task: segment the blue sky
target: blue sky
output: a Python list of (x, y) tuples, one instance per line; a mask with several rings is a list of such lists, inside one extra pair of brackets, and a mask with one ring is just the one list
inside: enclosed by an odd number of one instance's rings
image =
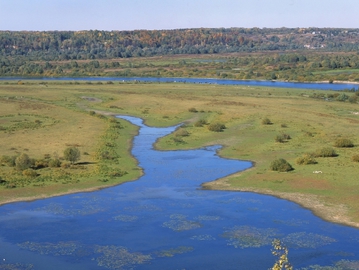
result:
[(105, 30), (168, 29), (210, 27), (249, 27), (330, 27), (359, 28), (359, 0), (353, 0), (224, 0), (95, 0), (0, 0), (0, 30), (91, 30)]

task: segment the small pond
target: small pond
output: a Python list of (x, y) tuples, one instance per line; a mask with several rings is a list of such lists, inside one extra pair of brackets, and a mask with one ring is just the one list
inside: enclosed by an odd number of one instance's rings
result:
[(215, 154), (221, 146), (214, 146), (188, 151), (157, 151), (153, 149), (153, 144), (157, 139), (174, 131), (176, 127), (158, 128), (145, 126), (141, 119), (127, 116), (118, 116), (124, 120), (140, 126), (139, 135), (135, 137), (132, 152), (144, 170), (144, 176), (136, 181), (90, 193), (81, 193), (28, 202), (11, 203), (0, 207), (0, 269), (27, 269), (53, 270), (74, 269), (78, 270), (115, 269), (241, 269), (252, 270), (267, 269), (274, 265), (275, 258), (271, 253), (271, 243), (274, 238), (280, 238), (289, 248), (289, 259), (296, 269), (323, 269), (317, 265), (340, 267), (324, 269), (359, 269), (359, 230), (323, 221), (298, 205), (278, 198), (250, 193), (200, 190), (201, 183), (211, 181), (253, 166), (250, 162), (224, 159)]

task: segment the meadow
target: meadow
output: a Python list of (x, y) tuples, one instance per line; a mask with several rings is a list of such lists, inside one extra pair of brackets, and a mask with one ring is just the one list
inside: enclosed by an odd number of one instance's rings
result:
[[(278, 196), (301, 204), (327, 220), (359, 227), (359, 203), (357, 199), (359, 184), (357, 179), (358, 163), (356, 158), (358, 154), (359, 106), (356, 101), (356, 92), (342, 93), (331, 91), (239, 86), (202, 85), (179, 83), (109, 83), (57, 81), (42, 82), (38, 81), (0, 81), (0, 156), (14, 157), (24, 153), (37, 161), (36, 176), (27, 176), (15, 168), (7, 165), (3, 157), (0, 169), (0, 203), (50, 196), (105, 187), (137, 179), (143, 173), (130, 153), (131, 141), (138, 129), (125, 121), (113, 118), (115, 114), (131, 115), (143, 118), (146, 124), (152, 126), (166, 126), (183, 123), (177, 131), (159, 140), (154, 147), (161, 150), (178, 149), (192, 149), (215, 144), (224, 145), (218, 155), (232, 159), (249, 160), (253, 162), (253, 168), (210, 183), (204, 183), (202, 188), (251, 191)], [(77, 147), (81, 153), (80, 160), (72, 164), (63, 159), (63, 152), (68, 147)], [(293, 170), (285, 172), (272, 171), (271, 162), (282, 157), (292, 165)], [(61, 162), (61, 167), (48, 167), (45, 162), (57, 156)], [(331, 157), (324, 157), (317, 154), (324, 148), (331, 148), (336, 153)], [(335, 143), (340, 139), (352, 141), (353, 147), (343, 147)], [(310, 164), (299, 164), (301, 159), (310, 157)], [(222, 127), (217, 130), (209, 128), (215, 124)], [(347, 97), (341, 100), (343, 94)]]

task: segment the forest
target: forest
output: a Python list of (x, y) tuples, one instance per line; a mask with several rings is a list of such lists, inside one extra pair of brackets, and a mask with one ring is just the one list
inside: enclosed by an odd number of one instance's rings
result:
[(66, 76), (70, 77), (87, 76), (129, 76), (204, 77), (243, 79), (261, 79), (303, 81), (334, 80), (358, 81), (359, 58), (359, 29), (319, 28), (219, 28), (209, 29), (202, 28), (196, 29), (116, 31), (50, 31), (46, 32), (10, 31), (0, 31), (0, 76)]

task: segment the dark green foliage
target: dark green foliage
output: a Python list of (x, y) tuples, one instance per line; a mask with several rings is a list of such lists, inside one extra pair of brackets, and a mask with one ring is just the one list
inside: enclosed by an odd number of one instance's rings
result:
[(23, 170), (22, 173), (24, 176), (32, 178), (36, 177), (38, 175), (36, 171), (30, 168)]
[(293, 168), (285, 159), (281, 158), (280, 159), (274, 160), (270, 165), (270, 169), (274, 171), (285, 172), (287, 172), (293, 170)]
[(275, 141), (281, 143), (283, 143), (289, 140), (290, 139), (291, 139), (290, 135), (286, 134), (282, 133), (284, 134), (280, 134), (275, 137)]
[(15, 165), (15, 159), (16, 161), (17, 156), (2, 156), (0, 160), (1, 163), (6, 165), (10, 167), (15, 167), (16, 163)]
[(338, 101), (342, 101), (343, 102), (349, 99), (349, 96), (344, 93), (342, 93), (335, 99)]
[(220, 123), (212, 123), (208, 126), (208, 130), (216, 132), (221, 132), (227, 127), (224, 124)]
[(184, 143), (184, 140), (180, 137), (172, 137), (172, 140), (176, 143)]
[(176, 137), (184, 137), (189, 136), (189, 132), (185, 129), (181, 128), (177, 130), (174, 134)]
[(31, 167), (33, 164), (32, 160), (31, 160), (27, 154), (23, 153), (22, 154), (18, 156), (15, 160), (15, 166), (17, 170), (22, 171), (27, 169)]
[(323, 147), (325, 148), (317, 149), (313, 154), (313, 156), (316, 157), (336, 157), (337, 155), (337, 154), (333, 148), (329, 147)]
[(345, 138), (340, 138), (336, 139), (336, 140), (334, 144), (335, 147), (339, 147), (346, 148), (354, 147), (354, 146), (353, 142), (349, 139)]
[(205, 119), (201, 119), (197, 121), (194, 123), (195, 128), (196, 127), (202, 127), (202, 126), (207, 124), (207, 121)]
[(304, 154), (304, 155), (298, 158), (297, 157), (296, 163), (300, 165), (316, 164), (317, 162), (314, 158), (312, 154)]
[(64, 159), (71, 162), (72, 164), (79, 160), (81, 155), (79, 149), (75, 147), (69, 147), (65, 149), (64, 154)]
[(193, 108), (189, 108), (188, 111), (190, 112), (197, 113), (198, 112), (197, 109), (192, 107)]
[(49, 161), (45, 159), (40, 159), (35, 161), (35, 165), (36, 169), (38, 169), (45, 168), (49, 166)]
[(264, 125), (271, 125), (272, 123), (269, 118), (265, 118), (261, 120), (263, 121), (261, 123)]
[(111, 177), (121, 177), (127, 174), (128, 173), (127, 171), (119, 170), (120, 171), (110, 172), (109, 175)]
[(60, 167), (61, 165), (61, 161), (58, 159), (52, 159), (48, 162), (48, 166), (53, 168), (56, 167)]

